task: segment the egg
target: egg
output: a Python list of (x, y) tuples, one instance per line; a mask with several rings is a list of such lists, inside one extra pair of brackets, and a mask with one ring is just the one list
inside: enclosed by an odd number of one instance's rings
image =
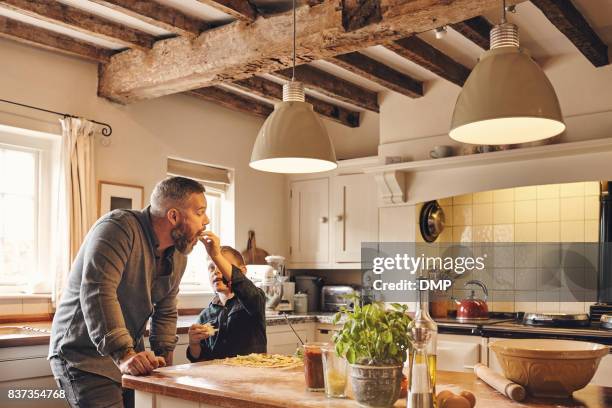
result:
[(456, 395), (454, 393), (448, 390), (444, 390), (439, 393), (438, 394), (436, 398), (438, 408), (439, 407), (440, 408), (444, 406), (444, 402), (451, 396), (452, 396)]
[(469, 401), (472, 408), (474, 408), (476, 404), (476, 399), (474, 394), (468, 391), (462, 391), (459, 395), (463, 397)]
[(471, 404), (470, 403), (467, 399), (462, 396), (457, 395), (453, 394), (453, 395), (447, 398), (444, 402), (440, 408), (471, 408)]

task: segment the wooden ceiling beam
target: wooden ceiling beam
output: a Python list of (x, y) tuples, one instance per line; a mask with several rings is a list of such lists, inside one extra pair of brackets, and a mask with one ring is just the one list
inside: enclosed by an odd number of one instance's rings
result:
[[(151, 51), (130, 50), (114, 56), (109, 64), (105, 65), (100, 74), (99, 95), (121, 103), (126, 103), (242, 79), (255, 75), (277, 71), (290, 66), (292, 53), (292, 14), (290, 11), (265, 18), (258, 18), (252, 23), (238, 21), (204, 32), (194, 41), (179, 37), (158, 41)], [(326, 0), (312, 6), (305, 5), (297, 8), (297, 45), (296, 56), (299, 64), (344, 54), (375, 45), (382, 44), (441, 26), (469, 19), (499, 6), (499, 0), (456, 0), (452, 1), (414, 0), (371, 0), (378, 2), (380, 7), (380, 18), (376, 16), (376, 7), (372, 10), (372, 14), (361, 18), (359, 24), (354, 20), (347, 29), (343, 23), (343, 15), (348, 18), (351, 9), (346, 1)], [(507, 0), (508, 5), (519, 3), (526, 0)]]
[[(304, 84), (304, 88), (318, 92), (328, 97), (336, 99), (346, 103), (352, 104), (361, 108), (378, 113), (379, 109), (377, 93), (321, 70), (315, 67), (307, 65), (301, 65), (296, 67), (295, 74), (296, 79)], [(292, 75), (292, 69), (288, 68), (270, 74), (276, 77), (284, 79), (291, 79)]]
[(445, 79), (462, 87), (471, 70), (462, 65), (426, 42), (416, 36), (411, 36), (383, 45), (387, 48), (401, 56), (415, 63)]
[(328, 60), (328, 62), (332, 63), (366, 79), (374, 82), (388, 89), (413, 98), (417, 98), (423, 96), (423, 85), (422, 81), (417, 80), (361, 53), (357, 52), (338, 55)]
[(172, 33), (189, 38), (194, 38), (206, 29), (211, 28), (209, 24), (202, 20), (194, 18), (176, 9), (164, 5), (152, 0), (88, 0), (127, 15), (146, 23)]
[(107, 49), (98, 47), (62, 34), (47, 30), (28, 24), (18, 21), (9, 19), (0, 15), (0, 37), (7, 38), (22, 43), (68, 55), (80, 57), (91, 61), (104, 63), (108, 62), (114, 51)]
[(148, 34), (105, 19), (77, 8), (60, 3), (54, 0), (0, 0), (0, 7), (15, 11), (21, 14), (78, 31), (96, 37), (119, 44), (127, 48), (150, 49), (155, 41), (155, 37)]
[(273, 105), (261, 101), (238, 93), (232, 92), (217, 86), (212, 86), (214, 87), (203, 88), (192, 90), (184, 93), (198, 98), (209, 101), (233, 110), (250, 114), (264, 119), (268, 117), (273, 110)]
[(231, 16), (238, 20), (250, 22), (254, 21), (257, 16), (257, 12), (254, 6), (247, 0), (197, 0), (200, 2), (218, 10)]
[(490, 32), (493, 26), (484, 16), (478, 16), (451, 25), (452, 28), (477, 45), (486, 51), (490, 49)]
[(533, 4), (542, 11), (549, 21), (571, 41), (578, 49), (594, 66), (599, 67), (610, 64), (607, 45), (602, 41), (583, 16), (575, 7), (570, 0), (532, 0)]
[[(313, 97), (306, 94), (306, 102), (311, 103), (315, 112), (316, 112), (330, 120), (334, 121), (346, 126), (354, 128), (359, 126), (360, 122), (360, 113)], [(230, 85), (246, 92), (254, 94), (264, 98), (270, 99), (276, 102), (282, 101), (282, 85), (267, 79), (253, 76), (249, 78), (237, 81)]]

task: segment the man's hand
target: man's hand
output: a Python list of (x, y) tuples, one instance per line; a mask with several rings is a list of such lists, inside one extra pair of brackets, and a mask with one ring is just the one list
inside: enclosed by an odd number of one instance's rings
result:
[(215, 257), (221, 256), (220, 238), (217, 235), (210, 231), (205, 231), (200, 238), (201, 241), (204, 245), (208, 253), (211, 258), (215, 259)]
[(144, 375), (149, 375), (153, 370), (166, 365), (165, 359), (163, 357), (157, 356), (151, 351), (145, 351), (137, 353), (131, 351), (122, 358), (119, 365), (119, 369), (122, 374), (135, 375), (135, 376)]

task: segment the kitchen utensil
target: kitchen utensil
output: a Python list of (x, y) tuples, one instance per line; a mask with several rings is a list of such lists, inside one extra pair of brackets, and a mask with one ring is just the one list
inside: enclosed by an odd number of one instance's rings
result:
[(296, 290), (299, 292), (306, 293), (308, 296), (308, 311), (313, 312), (319, 310), (321, 304), (320, 301), (321, 287), (323, 284), (323, 279), (319, 277), (307, 275), (299, 275), (295, 277), (296, 285)]
[(343, 285), (324, 285), (321, 290), (321, 310), (327, 312), (335, 312), (339, 311), (341, 307), (344, 307), (352, 309), (354, 302), (346, 297), (356, 293), (354, 287)]
[(420, 213), (420, 219), (419, 223), (421, 235), (426, 242), (434, 242), (444, 229), (445, 223), (445, 215), (443, 209), (436, 200), (424, 203)]
[(471, 280), (466, 282), (464, 286), (475, 285), (480, 286), (484, 294), (484, 299), (479, 299), (475, 297), (475, 291), (471, 289), (471, 293), (468, 298), (460, 300), (452, 298), (457, 305), (457, 320), (476, 320), (489, 319), (487, 302), (488, 292), (485, 284), (477, 280)]
[(441, 145), (439, 146), (435, 146), (430, 152), (430, 157), (435, 159), (447, 157), (452, 156), (453, 150), (452, 152), (452, 147), (447, 145)]
[(263, 290), (266, 298), (266, 314), (275, 314), (276, 310), (275, 310), (282, 298), (283, 293), (282, 291), (283, 287), (281, 278), (277, 276), (273, 268), (270, 267), (259, 287)]
[(474, 366), (474, 373), (486, 383), (507, 397), (515, 401), (523, 401), (526, 395), (526, 391), (524, 387), (511, 381), (497, 373), (483, 364), (479, 363)]
[(523, 324), (528, 325), (535, 326), (558, 327), (584, 327), (590, 325), (590, 320), (587, 314), (550, 313), (549, 313), (525, 313), (523, 319)]
[(504, 374), (506, 378), (525, 387), (528, 393), (537, 397), (547, 397), (568, 398), (574, 391), (584, 388), (590, 381), (594, 375), (602, 357), (609, 353), (609, 347), (600, 344), (580, 341), (548, 339), (509, 339), (492, 342), (488, 347), (495, 352)]
[(293, 296), (294, 302), (294, 313), (299, 314), (306, 314), (308, 311), (308, 295), (304, 293), (297, 293)]
[(267, 251), (256, 246), (255, 232), (251, 230), (248, 233), (248, 237), (247, 246), (246, 250), (242, 252), (243, 257), (246, 264), (257, 264), (262, 265), (266, 264), (265, 258), (269, 255)]
[(287, 312), (293, 310), (293, 295), (295, 291), (295, 283), (287, 281), (290, 277), (286, 276), (285, 261), (285, 257), (277, 255), (270, 255), (265, 257), (266, 262), (273, 268), (277, 279), (281, 281), (282, 287), (282, 297), (276, 309), (278, 311)]
[(283, 314), (284, 318), (285, 318), (286, 322), (289, 326), (303, 347), (304, 343), (294, 328), (290, 322), (288, 317), (287, 314)]

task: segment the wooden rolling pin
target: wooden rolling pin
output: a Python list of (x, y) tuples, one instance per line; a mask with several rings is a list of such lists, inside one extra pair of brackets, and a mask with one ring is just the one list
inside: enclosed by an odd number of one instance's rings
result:
[(474, 367), (474, 372), (479, 378), (498, 391), (509, 398), (515, 401), (523, 401), (526, 395), (526, 391), (524, 387), (511, 381), (482, 364), (476, 364)]

